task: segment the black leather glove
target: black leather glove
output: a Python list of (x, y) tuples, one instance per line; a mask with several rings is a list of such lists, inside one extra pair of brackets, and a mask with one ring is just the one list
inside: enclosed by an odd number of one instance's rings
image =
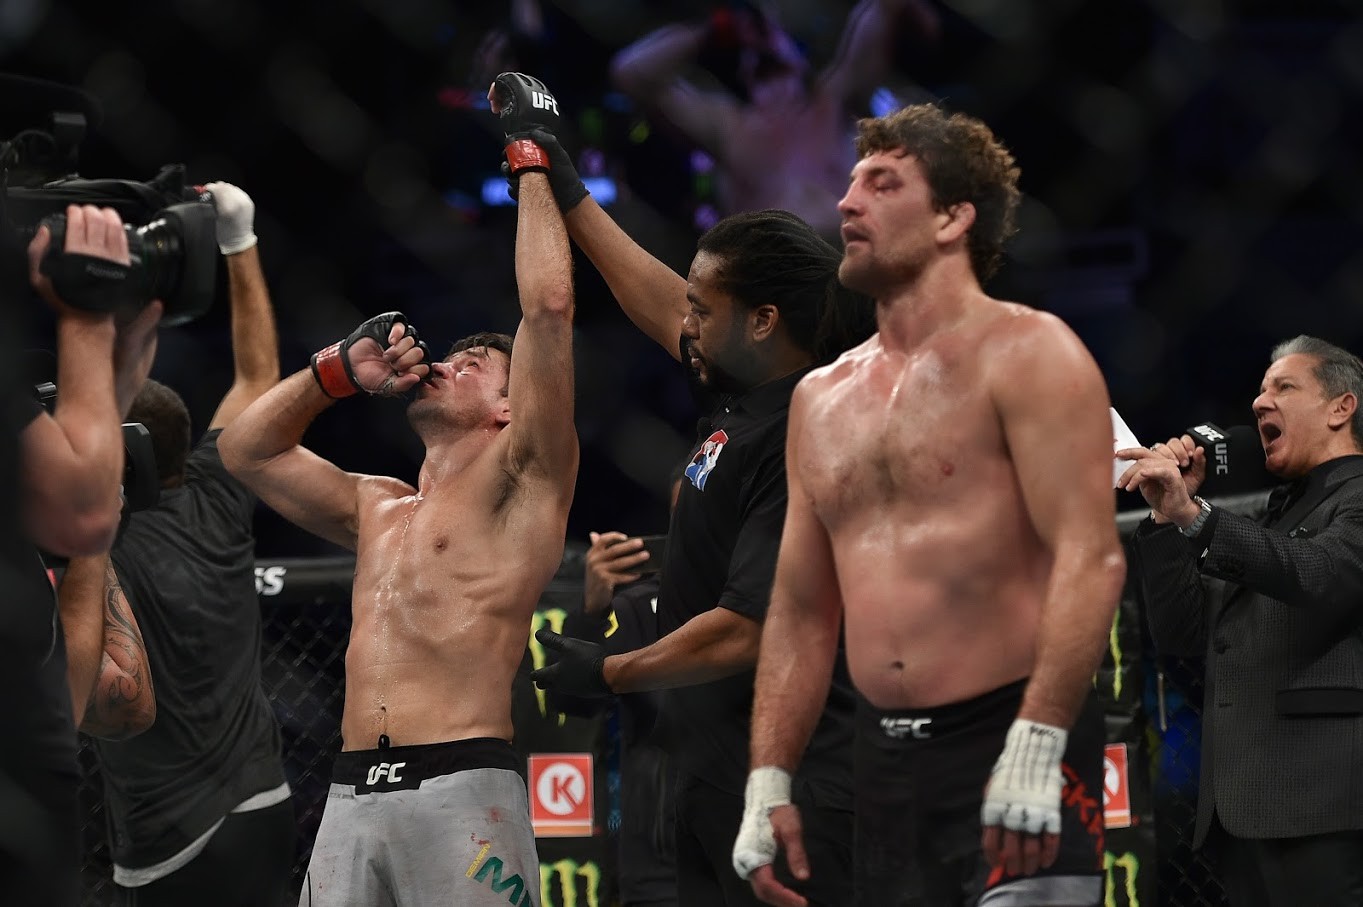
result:
[(495, 78), (488, 95), (498, 115), (506, 140), (505, 153), (513, 174), (528, 170), (547, 171), (551, 168), (547, 157), (529, 135), (534, 128), (543, 128), (552, 133), (560, 128), (560, 120), (557, 101), (542, 81), (522, 73), (504, 72)]
[(596, 643), (565, 636), (543, 627), (536, 634), (536, 638), (545, 648), (558, 654), (557, 659), (544, 667), (532, 672), (530, 678), (539, 688), (582, 697), (606, 697), (614, 693), (604, 681), (603, 668), (606, 655), (603, 647)]
[[(555, 135), (543, 129), (537, 128), (528, 133), (528, 138), (540, 147), (547, 157), (549, 164), (547, 175), (552, 193), (561, 212), (566, 214), (590, 194), (577, 172), (571, 158)], [(512, 172), (509, 164), (504, 162), (501, 169), (508, 182), (508, 192), (511, 198), (518, 201), (518, 177)]]
[(394, 393), (393, 384), (398, 375), (391, 365), (382, 358), (389, 345), (388, 339), (394, 325), (401, 322), (405, 328), (404, 337), (411, 337), (423, 352), (422, 362), (429, 363), (432, 358), (429, 349), (402, 312), (387, 312), (366, 320), (346, 338), (319, 351), (310, 358), (311, 372), (325, 394), (337, 400), (361, 392), (373, 395), (390, 395)]

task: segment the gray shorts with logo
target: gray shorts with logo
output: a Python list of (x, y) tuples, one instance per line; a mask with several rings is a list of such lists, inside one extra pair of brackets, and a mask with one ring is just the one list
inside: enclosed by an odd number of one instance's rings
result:
[(299, 907), (393, 907), (397, 905), (484, 905), (540, 907), (539, 865), (521, 760), (505, 740), (479, 738), (448, 743), (338, 753), (330, 790), (299, 901)]

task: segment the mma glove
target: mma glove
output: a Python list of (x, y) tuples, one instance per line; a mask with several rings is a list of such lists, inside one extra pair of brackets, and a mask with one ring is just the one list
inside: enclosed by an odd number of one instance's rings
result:
[(1050, 833), (1059, 835), (1061, 828), (1061, 797), (1064, 781), (1061, 764), (1067, 743), (1067, 730), (1019, 718), (1010, 726), (1002, 753), (994, 766), (981, 809), (981, 821), (984, 826), (1001, 826), (1005, 829), (1031, 834)]
[[(590, 194), (576, 170), (571, 158), (553, 133), (537, 127), (529, 132), (528, 137), (543, 150), (549, 162), (547, 176), (551, 191), (561, 212), (565, 215)], [(502, 171), (508, 182), (508, 192), (511, 198), (518, 201), (518, 177), (512, 173), (510, 164), (503, 162)]]
[(778, 807), (791, 804), (791, 775), (777, 766), (764, 766), (752, 770), (748, 777), (744, 796), (745, 808), (732, 853), (733, 866), (739, 877), (746, 880), (757, 868), (774, 863), (778, 849), (769, 817), (772, 811)]
[(254, 204), (249, 195), (235, 185), (224, 182), (211, 182), (202, 187), (211, 194), (216, 213), (216, 234), (220, 252), (224, 255), (231, 255), (247, 250), (257, 244), (257, 237), (253, 230)]
[(604, 679), (603, 670), (606, 654), (602, 645), (592, 642), (565, 636), (543, 627), (536, 634), (536, 639), (547, 649), (557, 653), (557, 659), (544, 667), (531, 672), (530, 679), (542, 689), (575, 696), (596, 698), (610, 696), (613, 692)]
[(495, 77), (490, 93), (499, 109), (499, 119), (506, 138), (505, 155), (513, 175), (529, 170), (547, 172), (551, 169), (547, 154), (530, 137), (530, 131), (538, 127), (553, 133), (559, 129), (560, 123), (557, 101), (542, 81), (522, 73), (504, 72)]
[(310, 365), (313, 376), (326, 395), (337, 400), (359, 392), (379, 396), (394, 395), (393, 383), (400, 375), (383, 356), (389, 345), (389, 337), (394, 325), (400, 323), (405, 327), (404, 337), (412, 337), (423, 353), (423, 362), (430, 363), (431, 357), (429, 349), (401, 312), (388, 312), (366, 320), (346, 338), (319, 351), (311, 357)]

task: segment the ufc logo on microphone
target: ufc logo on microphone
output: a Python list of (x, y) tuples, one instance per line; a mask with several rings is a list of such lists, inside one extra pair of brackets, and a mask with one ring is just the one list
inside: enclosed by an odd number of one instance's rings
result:
[(551, 95), (545, 92), (535, 91), (530, 91), (530, 98), (532, 106), (539, 109), (550, 110), (556, 115), (558, 114), (556, 99)]
[(401, 778), (398, 770), (405, 766), (405, 762), (392, 763), (380, 763), (370, 768), (367, 775), (367, 783), (370, 787), (376, 784), (386, 776), (390, 783), (400, 782)]
[(1214, 447), (1214, 458), (1216, 462), (1215, 473), (1221, 475), (1229, 474), (1229, 458), (1228, 445), (1225, 443), (1217, 443)]
[(1226, 436), (1217, 429), (1209, 425), (1204, 424), (1195, 426), (1192, 431), (1201, 435), (1207, 440), (1213, 442), (1220, 442), (1226, 440)]

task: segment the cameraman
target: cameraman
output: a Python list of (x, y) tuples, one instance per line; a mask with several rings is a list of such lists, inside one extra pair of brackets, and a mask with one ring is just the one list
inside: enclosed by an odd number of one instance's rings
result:
[[(0, 414), (9, 451), (13, 517), (5, 522), (0, 560), (0, 581), (7, 593), (0, 609), (0, 686), (10, 698), (6, 731), (0, 738), (0, 901), (8, 905), (75, 905), (80, 864), (76, 745), (66, 667), (67, 654), (53, 595), (38, 549), (63, 557), (106, 551), (118, 526), (123, 458), (122, 417), (150, 368), (162, 306), (157, 300), (141, 306), (137, 313), (114, 317), (110, 301), (118, 297), (131, 260), (121, 220), (114, 210), (69, 205), (64, 245), (60, 256), (78, 278), (58, 292), (40, 267), (49, 251), (51, 232), (41, 226), (28, 247), (29, 281), (56, 314), (57, 378), (62, 391), (51, 415), (44, 411), (9, 360), (5, 383), (0, 388)], [(26, 291), (8, 268), (0, 292), (7, 310), (21, 305)], [(5, 267), (20, 257), (4, 236)]]
[[(132, 514), (111, 553), (113, 568), (106, 589), (90, 589), (108, 607), (100, 679), (83, 711), (82, 730), (95, 737), (111, 831), (115, 904), (278, 907), (285, 897), (294, 856), (296, 828), (282, 761), (279, 725), (261, 683), (261, 616), (254, 575), (254, 496), (225, 470), (218, 452), (219, 432), (279, 380), (278, 343), (274, 316), (257, 249), (252, 199), (234, 184), (208, 183), (217, 213), (217, 242), (225, 260), (229, 283), (234, 380), (197, 445), (190, 448), (190, 413), (177, 392), (150, 380), (135, 399), (129, 418), (149, 428), (161, 490), (157, 506)], [(135, 654), (141, 639), (156, 681), (153, 723), (148, 727), (151, 678), (137, 670)], [(132, 625), (123, 617), (130, 608), (138, 618)]]

